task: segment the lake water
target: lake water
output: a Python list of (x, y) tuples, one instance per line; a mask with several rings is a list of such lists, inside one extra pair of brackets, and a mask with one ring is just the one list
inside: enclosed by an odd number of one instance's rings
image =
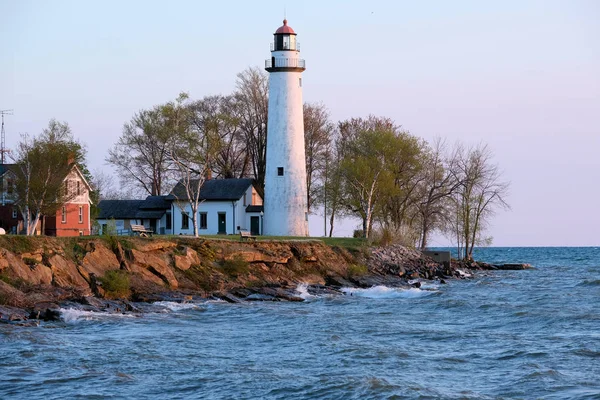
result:
[(530, 262), (536, 270), (481, 272), (470, 280), (454, 280), (445, 285), (427, 282), (421, 289), (400, 290), (381, 287), (363, 290), (347, 290), (344, 296), (312, 297), (299, 287), (307, 301), (303, 303), (255, 303), (233, 304), (210, 302), (192, 305), (162, 303), (162, 309), (139, 316), (115, 316), (63, 310), (64, 323), (44, 323), (39, 327), (0, 326), (0, 398), (38, 399), (115, 399), (126, 398), (149, 399), (291, 399), (295, 398), (328, 399), (444, 398), (455, 399), (530, 398), (563, 399), (600, 399), (600, 248), (487, 248), (476, 254), (476, 259), (491, 262)]

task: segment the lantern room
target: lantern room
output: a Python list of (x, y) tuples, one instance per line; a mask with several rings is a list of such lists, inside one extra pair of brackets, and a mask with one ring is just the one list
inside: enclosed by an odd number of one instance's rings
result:
[(298, 48), (296, 40), (296, 34), (292, 28), (287, 25), (287, 19), (284, 19), (282, 26), (278, 28), (274, 34), (274, 43), (271, 51), (298, 51)]

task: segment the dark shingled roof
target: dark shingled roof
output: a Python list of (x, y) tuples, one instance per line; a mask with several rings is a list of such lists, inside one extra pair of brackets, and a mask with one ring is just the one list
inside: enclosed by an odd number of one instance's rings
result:
[(143, 200), (101, 200), (98, 205), (99, 210), (98, 219), (136, 219), (140, 205), (145, 201)]
[(137, 220), (138, 219), (160, 219), (165, 214), (165, 210), (139, 210), (136, 215)]
[(3, 175), (5, 172), (10, 170), (11, 171), (15, 172), (17, 168), (17, 165), (15, 164), (0, 164), (0, 175)]
[(167, 200), (167, 196), (148, 196), (143, 202), (140, 207), (141, 210), (167, 210), (171, 208), (171, 203)]
[[(252, 179), (213, 179), (205, 181), (200, 192), (200, 199), (208, 201), (227, 200), (239, 200), (246, 191), (252, 184)], [(180, 181), (173, 189), (168, 197), (173, 200), (187, 200), (187, 194), (184, 186)], [(197, 188), (198, 180), (192, 182)]]
[(246, 208), (246, 212), (251, 213), (257, 213), (265, 211), (263, 205), (248, 205)]

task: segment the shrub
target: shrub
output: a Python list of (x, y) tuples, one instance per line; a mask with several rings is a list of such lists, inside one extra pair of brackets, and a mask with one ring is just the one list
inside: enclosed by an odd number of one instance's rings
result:
[(106, 272), (100, 280), (101, 284), (106, 296), (112, 298), (125, 298), (129, 297), (130, 293), (130, 285), (129, 276), (124, 272), (120, 270), (111, 270)]
[(364, 234), (362, 229), (355, 229), (353, 232), (353, 238), (364, 238)]
[(366, 265), (352, 264), (350, 265), (349, 265), (347, 269), (347, 273), (348, 277), (354, 277), (366, 275), (368, 272), (368, 268)]
[(248, 272), (249, 268), (249, 263), (240, 255), (235, 255), (233, 259), (229, 260), (224, 260), (222, 263), (222, 269), (228, 276), (236, 277), (240, 275)]
[(206, 268), (201, 265), (193, 265), (187, 270), (183, 271), (183, 275), (193, 283), (199, 287), (204, 291), (209, 292), (217, 289), (218, 285), (213, 281), (210, 271)]
[(113, 219), (109, 219), (111, 220), (107, 221), (106, 228), (102, 233), (104, 234), (102, 235), (115, 236), (116, 236), (118, 232), (117, 233), (116, 221)]

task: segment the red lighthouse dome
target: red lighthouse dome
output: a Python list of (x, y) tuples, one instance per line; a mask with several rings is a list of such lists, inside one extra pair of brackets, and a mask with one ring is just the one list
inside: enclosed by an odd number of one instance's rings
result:
[(294, 34), (295, 36), (295, 33), (293, 29), (287, 25), (287, 19), (284, 19), (283, 21), (283, 25), (276, 30), (275, 34)]

